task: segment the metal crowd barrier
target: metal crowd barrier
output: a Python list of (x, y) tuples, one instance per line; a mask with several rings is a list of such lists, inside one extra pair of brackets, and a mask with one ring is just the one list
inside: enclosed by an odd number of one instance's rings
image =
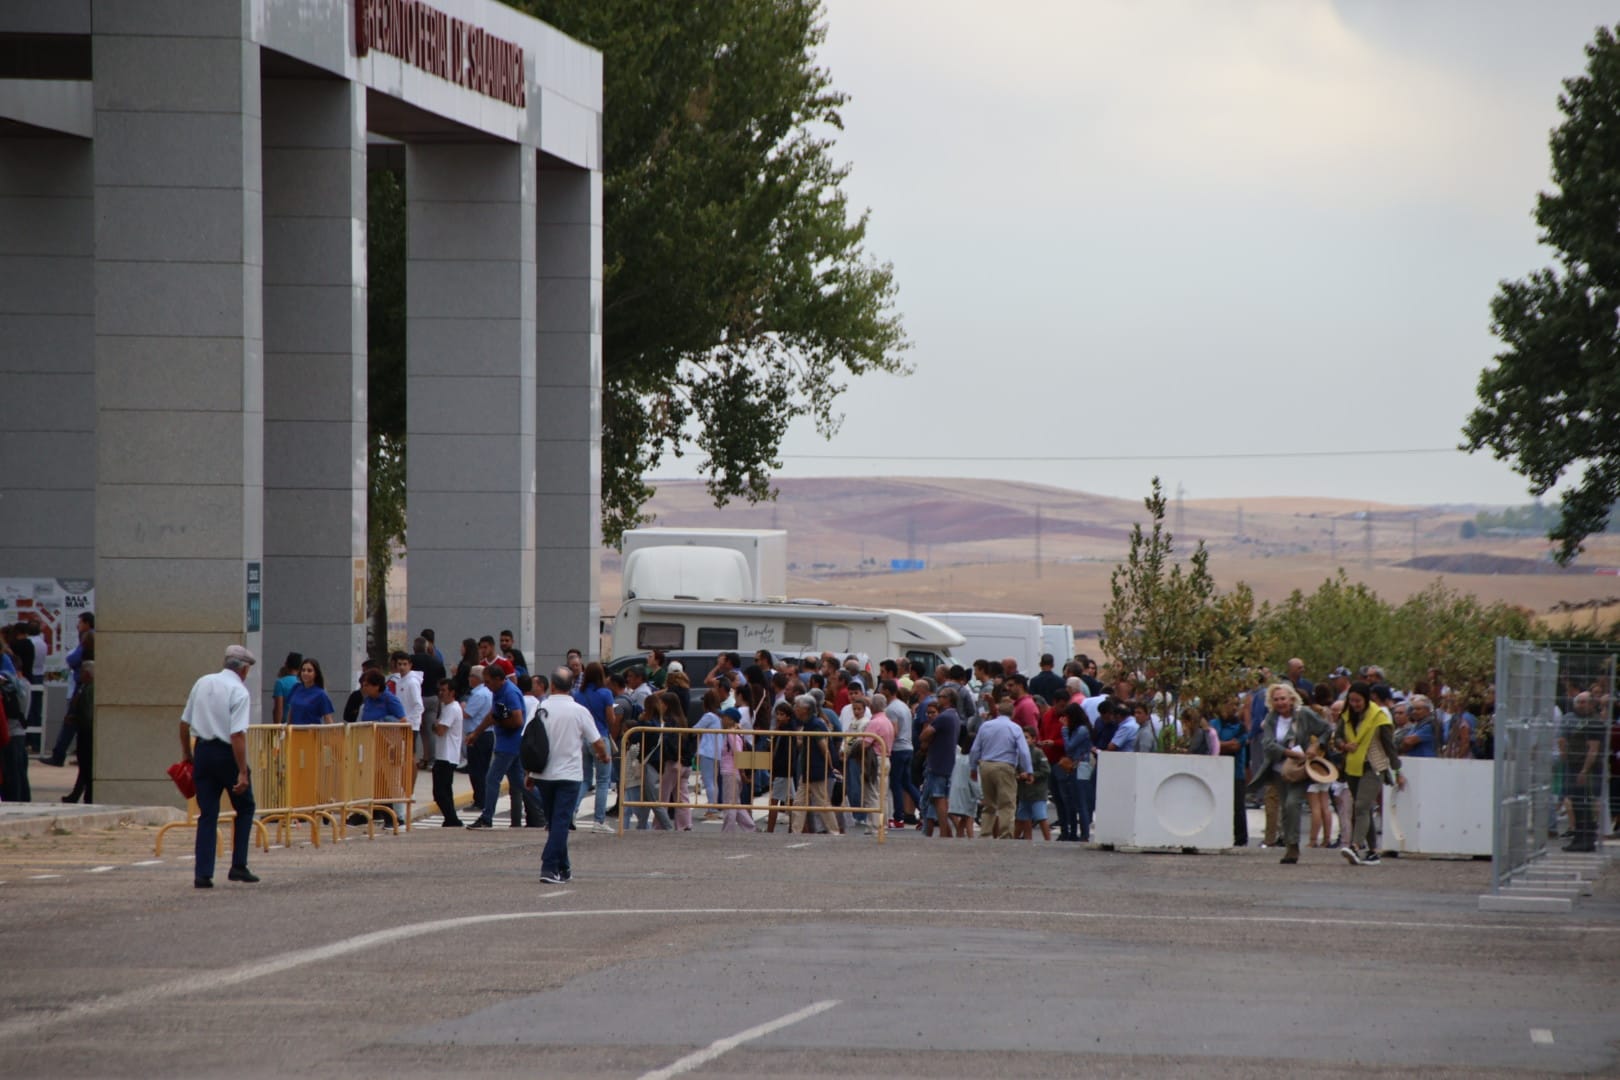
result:
[[(640, 761), (646, 760), (645, 747), (668, 733), (690, 738), (694, 758), (699, 736), (717, 733), (717, 729), (701, 729), (689, 727), (634, 726), (621, 733), (618, 750), (621, 770), (618, 831), (622, 836), (631, 809), (644, 808), (672, 811), (698, 807), (718, 811), (740, 810), (755, 813), (763, 809), (752, 800), (756, 776), (763, 772), (770, 781), (775, 739), (805, 744), (790, 749), (795, 795), (792, 803), (774, 809), (789, 816), (790, 824), (807, 825), (810, 815), (875, 814), (877, 843), (885, 843), (887, 829), (888, 761), (880, 736), (870, 732), (857, 733), (735, 729), (752, 741), (752, 748), (735, 756), (746, 802), (731, 803), (689, 802), (678, 787), (675, 801), (628, 797), (622, 769), (634, 744)], [(857, 748), (844, 756), (844, 769), (846, 799), (834, 806), (830, 797), (834, 765), (829, 763), (828, 780), (812, 784), (805, 782), (804, 758), (816, 740), (835, 740), (857, 743)], [(848, 760), (862, 761), (862, 805), (851, 805), (847, 799)], [(868, 744), (875, 745), (873, 779), (865, 781)]]
[[(368, 837), (375, 837), (375, 815), (384, 815), (396, 835), (402, 823), (409, 832), (416, 773), (411, 756), (412, 736), (410, 724), (362, 722), (350, 724), (314, 725), (250, 725), (247, 734), (247, 756), (257, 809), (256, 831), (263, 833), (266, 825), (276, 825), (279, 844), (288, 844), (295, 823), (308, 823), (312, 845), (319, 847), (321, 825), (329, 827), (333, 841), (347, 834), (349, 814), (363, 813)], [(159, 855), (164, 832), (171, 828), (196, 828), (195, 800), (189, 800), (187, 820), (162, 826), (156, 841)], [(234, 816), (223, 808), (220, 817), (222, 824)], [(403, 814), (394, 807), (403, 804)]]

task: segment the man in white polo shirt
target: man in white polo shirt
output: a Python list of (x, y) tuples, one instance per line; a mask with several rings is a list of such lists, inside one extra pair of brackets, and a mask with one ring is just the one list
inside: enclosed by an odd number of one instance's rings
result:
[(544, 724), (550, 749), (544, 772), (528, 775), (528, 781), (537, 788), (549, 836), (542, 855), (541, 881), (548, 884), (566, 884), (572, 880), (568, 849), (568, 839), (583, 780), (583, 748), (589, 745), (597, 761), (605, 763), (611, 759), (590, 711), (573, 699), (574, 673), (569, 667), (555, 669), (550, 678), (550, 693), (541, 704), (537, 721)]
[(225, 652), (223, 669), (196, 680), (180, 720), (179, 735), (184, 759), (193, 763), (198, 810), (193, 883), (198, 889), (212, 888), (221, 795), (228, 792), (235, 812), (231, 866), (227, 877), (233, 881), (252, 883), (260, 880), (246, 867), (256, 809), (246, 757), (246, 735), (251, 716), (251, 702), (244, 678), (257, 659), (246, 647), (231, 644)]

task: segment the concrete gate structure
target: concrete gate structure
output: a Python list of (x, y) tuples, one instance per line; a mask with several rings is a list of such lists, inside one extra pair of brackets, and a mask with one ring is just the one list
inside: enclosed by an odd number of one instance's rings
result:
[(408, 612), (413, 626), (433, 625), (447, 653), (460, 638), (511, 629), (538, 664), (597, 637), (602, 277), (602, 62), (600, 53), (492, 0), (10, 0), (0, 6), (0, 577), (93, 578), (98, 601), (96, 797), (115, 804), (176, 801), (164, 770), (177, 757), (176, 722), (194, 678), (218, 667), (225, 645), (242, 642), (261, 657), (249, 686), (260, 709), (281, 657), (293, 648), (320, 659), (339, 704), (364, 652), (367, 449), (367, 167), (403, 166), (407, 196)]

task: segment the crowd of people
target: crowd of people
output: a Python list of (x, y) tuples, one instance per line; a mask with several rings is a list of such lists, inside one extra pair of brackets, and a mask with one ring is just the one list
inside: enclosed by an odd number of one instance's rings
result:
[[(1403, 758), (1490, 758), (1494, 749), (1491, 694), (1455, 694), (1437, 669), (1404, 688), (1393, 687), (1379, 666), (1337, 667), (1315, 682), (1296, 658), (1277, 679), (1265, 668), (1252, 672), (1248, 690), (1220, 701), (1182, 702), (1127, 673), (1103, 670), (1085, 654), (1058, 664), (1049, 654), (1028, 674), (1011, 658), (937, 667), (852, 656), (717, 653), (699, 682), (659, 651), (615, 672), (571, 649), (556, 673), (534, 673), (510, 631), (463, 640), (451, 664), (428, 628), (385, 664), (366, 660), (340, 710), (330, 695), (317, 658), (288, 654), (271, 688), (271, 723), (390, 721), (409, 724), (444, 827), (493, 828), (502, 780), (509, 793), (507, 816), (512, 827), (542, 828), (564, 806), (544, 799), (520, 760), (527, 725), (565, 699), (590, 721), (575, 762), (591, 830), (615, 832), (608, 819), (623, 812), (629, 829), (689, 831), (698, 813), (725, 831), (874, 832), (878, 787), (885, 788), (888, 828), (916, 828), (926, 836), (1090, 841), (1100, 761), (1108, 754), (1154, 752), (1202, 754), (1232, 758), (1235, 844), (1249, 845), (1248, 808), (1262, 810), (1261, 845), (1282, 848), (1284, 863), (1298, 862), (1301, 847), (1335, 849), (1357, 866), (1380, 863), (1379, 813), (1384, 787), (1403, 786)], [(1591, 850), (1600, 832), (1620, 829), (1620, 784), (1602, 798), (1604, 732), (1616, 719), (1609, 688), (1570, 685), (1560, 703), (1555, 818), (1570, 850)], [(93, 616), (87, 616), (74, 662), (74, 721), (48, 757), (60, 765), (66, 739), (78, 734), (83, 775), (72, 797), (90, 798), (87, 765), (93, 710)], [(472, 818), (464, 823), (453, 798), (456, 772), (469, 774)], [(0, 676), (19, 659), (12, 632), (0, 657)], [(15, 791), (14, 753), (7, 753), (4, 797)], [(1620, 735), (1616, 731), (1610, 772), (1620, 773)]]

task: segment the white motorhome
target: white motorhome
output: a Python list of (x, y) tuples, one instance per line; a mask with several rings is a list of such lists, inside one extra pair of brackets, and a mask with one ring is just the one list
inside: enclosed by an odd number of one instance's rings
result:
[(953, 652), (964, 643), (962, 635), (934, 619), (903, 610), (840, 606), (817, 601), (796, 600), (755, 602), (745, 601), (637, 598), (624, 602), (614, 621), (614, 651), (619, 654), (656, 648), (666, 650), (734, 650), (747, 655), (763, 648), (775, 654), (797, 656), (833, 652), (842, 656), (854, 653), (921, 663), (930, 671), (939, 664), (954, 664)]
[[(664, 560), (679, 560), (680, 556), (670, 555), (670, 549), (683, 549), (707, 552), (722, 550), (739, 554), (746, 568), (746, 590), (725, 593), (732, 599), (760, 600), (785, 598), (786, 594), (786, 530), (648, 527), (629, 530), (623, 534), (621, 548), (625, 561), (626, 584), (625, 595), (630, 597), (629, 570), (631, 560), (647, 552), (660, 551)], [(655, 587), (651, 590), (658, 595), (667, 595), (669, 591)], [(694, 560), (705, 560), (707, 556), (693, 555)], [(665, 561), (659, 565), (677, 565), (672, 561)], [(643, 592), (649, 588), (644, 577)]]
[(942, 622), (964, 638), (964, 644), (955, 652), (961, 662), (967, 665), (978, 659), (999, 661), (1010, 656), (1016, 661), (1020, 672), (1031, 674), (1037, 670), (1039, 658), (1042, 652), (1042, 624), (1039, 616), (1004, 613), (978, 612), (931, 612), (923, 614), (928, 618)]
[(626, 532), (622, 603), (613, 624), (613, 652), (619, 655), (644, 651), (727, 650), (749, 654), (760, 649), (788, 655), (863, 653), (871, 657), (913, 660), (931, 668), (952, 661), (952, 651), (964, 642), (961, 635), (937, 621), (907, 611), (834, 605), (819, 601), (785, 599), (785, 532), (768, 530), (643, 529)]

